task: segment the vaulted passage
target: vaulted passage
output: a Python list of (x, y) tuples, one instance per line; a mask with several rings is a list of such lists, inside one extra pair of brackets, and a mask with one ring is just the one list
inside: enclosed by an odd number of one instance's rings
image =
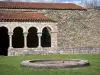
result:
[(45, 27), (42, 32), (41, 43), (42, 47), (51, 47), (51, 29), (49, 27)]
[(33, 48), (38, 47), (38, 42), (37, 29), (35, 27), (31, 27), (28, 31), (27, 42), (27, 47), (29, 48)]
[(14, 32), (12, 38), (12, 44), (13, 48), (23, 48), (24, 46), (24, 42), (23, 29), (20, 27), (16, 27), (13, 32)]
[(7, 56), (8, 52), (9, 42), (8, 29), (5, 27), (0, 27), (0, 55), (2, 55)]

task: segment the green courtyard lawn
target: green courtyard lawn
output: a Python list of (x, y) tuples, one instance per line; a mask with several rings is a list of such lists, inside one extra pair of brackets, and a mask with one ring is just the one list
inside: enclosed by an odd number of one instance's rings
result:
[[(8, 56), (10, 57), (4, 56), (0, 56), (0, 75), (100, 75), (100, 56), (99, 54), (95, 55), (97, 54), (70, 54), (72, 55), (68, 54), (70, 55), (41, 55), (25, 56)], [(89, 60), (90, 64), (91, 65), (87, 68), (72, 69), (68, 69), (64, 70), (66, 69), (61, 70), (60, 68), (60, 70), (46, 69), (37, 69), (23, 68), (20, 66), (20, 62), (24, 60), (37, 59), (71, 59), (69, 58), (76, 59), (84, 59)]]

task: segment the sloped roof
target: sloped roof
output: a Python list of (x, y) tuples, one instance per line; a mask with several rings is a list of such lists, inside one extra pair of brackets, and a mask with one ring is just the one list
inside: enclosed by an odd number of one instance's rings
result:
[(53, 20), (47, 17), (40, 13), (26, 12), (0, 12), (0, 21), (53, 21)]
[(77, 9), (80, 10), (78, 9), (83, 10), (86, 9), (82, 7), (73, 3), (42, 3), (28, 2), (0, 2), (0, 8), (8, 8), (8, 9), (12, 8), (19, 9)]

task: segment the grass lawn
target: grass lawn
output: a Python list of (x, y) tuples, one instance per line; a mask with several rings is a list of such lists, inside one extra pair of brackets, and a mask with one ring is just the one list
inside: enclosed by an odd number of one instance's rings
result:
[[(100, 56), (99, 54), (95, 55), (97, 54), (78, 54), (74, 55), (76, 54), (73, 54), (69, 55), (43, 55), (27, 56), (9, 56), (11, 57), (4, 56), (0, 56), (0, 75), (100, 75)], [(68, 58), (77, 59), (84, 59), (89, 60), (90, 64), (91, 65), (87, 68), (73, 69), (60, 70), (46, 69), (40, 69), (24, 68), (20, 67), (20, 62), (24, 60), (37, 59), (64, 59), (62, 58), (66, 59), (64, 58), (68, 59), (66, 58), (70, 59)]]

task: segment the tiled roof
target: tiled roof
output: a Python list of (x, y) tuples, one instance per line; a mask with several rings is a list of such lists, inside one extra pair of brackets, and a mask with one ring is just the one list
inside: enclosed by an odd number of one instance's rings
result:
[(27, 2), (0, 2), (0, 8), (6, 8), (11, 9), (9, 8), (22, 9), (78, 9), (82, 10), (86, 9), (82, 7), (73, 3), (41, 3)]
[(0, 12), (0, 21), (54, 21), (49, 18), (40, 13), (26, 12)]

